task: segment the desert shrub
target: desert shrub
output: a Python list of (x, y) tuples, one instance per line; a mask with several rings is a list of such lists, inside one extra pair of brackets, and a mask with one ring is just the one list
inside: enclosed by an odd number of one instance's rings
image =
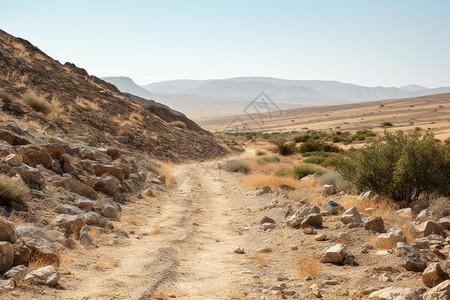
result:
[(315, 164), (320, 164), (325, 161), (327, 157), (321, 156), (311, 156), (303, 161), (306, 163)]
[(251, 169), (250, 165), (246, 162), (242, 160), (230, 160), (226, 162), (225, 161), (224, 169), (230, 172), (239, 172), (247, 174), (248, 173), (252, 170)]
[(308, 152), (302, 153), (303, 158), (304, 157), (317, 156), (319, 156), (327, 157), (331, 154), (323, 151), (316, 151), (314, 152)]
[(352, 183), (344, 179), (342, 175), (338, 173), (333, 171), (329, 171), (324, 174), (320, 177), (318, 181), (319, 185), (332, 184), (340, 191), (350, 191), (354, 188), (353, 187)]
[(257, 150), (256, 153), (257, 156), (262, 156), (266, 154), (265, 151), (259, 150)]
[(429, 208), (435, 216), (439, 218), (443, 217), (448, 216), (450, 215), (450, 199), (447, 197), (440, 197), (433, 199), (430, 203)]
[(173, 121), (175, 122), (171, 122), (171, 126), (176, 127), (183, 129), (186, 129), (186, 124), (184, 122), (180, 121)]
[(382, 122), (381, 125), (384, 127), (389, 127), (394, 125), (390, 122), (384, 121), (386, 122)]
[(0, 204), (4, 206), (9, 206), (13, 203), (25, 204), (31, 197), (29, 189), (20, 177), (10, 177), (6, 175), (0, 174)]
[(297, 179), (300, 179), (308, 175), (314, 174), (318, 174), (321, 175), (325, 172), (321, 169), (319, 169), (311, 166), (305, 165), (299, 165), (301, 166), (296, 166), (285, 175), (289, 175)]
[(22, 98), (26, 104), (30, 106), (33, 110), (40, 112), (42, 112), (45, 114), (51, 113), (53, 109), (50, 103), (49, 103), (45, 100), (40, 98), (34, 93), (29, 91), (22, 95)]
[(303, 135), (294, 137), (294, 141), (297, 143), (302, 142), (306, 142), (311, 138), (310, 135), (307, 134)]
[(341, 141), (341, 138), (338, 136), (333, 136), (332, 141), (334, 142), (332, 143), (337, 143)]
[(276, 153), (280, 153), (281, 155), (286, 156), (290, 155), (296, 152), (296, 146), (295, 142), (289, 143), (288, 143), (284, 140), (277, 140), (272, 142), (276, 147), (275, 146), (275, 151)]
[(310, 142), (303, 143), (300, 145), (299, 152), (301, 153), (314, 152), (318, 151), (329, 152), (340, 152), (340, 148), (334, 145), (322, 142), (312, 141)]
[(347, 180), (353, 183), (359, 191), (370, 190), (381, 195), (386, 196), (398, 202), (408, 203), (418, 199), (421, 194), (437, 193), (446, 196), (450, 194), (450, 151), (444, 144), (434, 138), (430, 132), (422, 136), (417, 131), (408, 134), (398, 131), (395, 135), (385, 132), (384, 136), (380, 137), (364, 147), (350, 152), (347, 158), (342, 157), (337, 159), (336, 170)]
[(280, 162), (280, 158), (276, 156), (265, 156), (260, 158), (259, 157), (258, 162), (263, 163), (273, 163)]

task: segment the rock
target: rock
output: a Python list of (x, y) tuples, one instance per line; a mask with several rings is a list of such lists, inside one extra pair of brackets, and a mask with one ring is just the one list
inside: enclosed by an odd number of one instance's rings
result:
[(326, 196), (336, 194), (336, 187), (334, 185), (330, 185), (326, 184), (327, 185), (323, 185), (322, 192), (322, 196)]
[(429, 264), (422, 274), (422, 279), (425, 285), (431, 288), (432, 288), (444, 281), (449, 279), (449, 275), (445, 272), (444, 272), (439, 264), (439, 263), (434, 262)]
[(13, 244), (17, 241), (17, 237), (15, 231), (15, 227), (13, 223), (1, 217), (0, 218), (0, 241), (5, 241), (9, 242)]
[(261, 225), (261, 229), (265, 230), (264, 231), (275, 228), (277, 226), (273, 223), (265, 223)]
[(86, 225), (85, 220), (84, 218), (79, 215), (58, 214), (53, 220), (53, 224), (57, 225), (62, 228), (65, 229), (66, 234), (69, 235), (74, 234), (76, 239), (78, 239), (81, 229), (82, 228)]
[(82, 213), (82, 210), (75, 206), (67, 204), (60, 204), (55, 207), (54, 212), (58, 213), (59, 214), (65, 214), (74, 215)]
[(7, 164), (11, 166), (12, 167), (16, 167), (20, 165), (23, 161), (22, 156), (18, 154), (11, 154), (2, 159), (2, 162)]
[(340, 242), (340, 243), (344, 244), (345, 243), (349, 240), (350, 236), (348, 232), (341, 232), (338, 236), (338, 238)]
[(286, 224), (289, 227), (294, 228), (299, 226), (309, 214), (320, 214), (320, 210), (319, 207), (312, 205), (304, 204), (300, 209), (287, 219)]
[(87, 185), (79, 181), (72, 178), (65, 178), (60, 181), (55, 181), (51, 184), (58, 187), (62, 187), (68, 191), (71, 192), (84, 196), (89, 197), (93, 199), (97, 199), (98, 197), (97, 193), (94, 190), (94, 189)]
[(24, 265), (19, 265), (12, 268), (4, 274), (4, 277), (8, 279), (13, 279), (16, 281), (22, 280), (25, 276), (28, 271), (28, 268)]
[(30, 167), (30, 166), (23, 164), (20, 165), (12, 168), (15, 172), (19, 174), (26, 184), (31, 184), (44, 185), (45, 183), (44, 177), (38, 169)]
[(160, 175), (156, 178), (162, 183), (160, 184), (166, 184), (166, 176), (164, 175)]
[(44, 233), (40, 228), (33, 226), (24, 225), (20, 225), (16, 227), (16, 233), (19, 239), (23, 239), (22, 240), (25, 246), (31, 250), (31, 254), (40, 257), (44, 257), (47, 262), (52, 264), (59, 265), (60, 261), (59, 253), (59, 249), (53, 240)]
[(441, 227), (436, 223), (432, 221), (427, 221), (420, 227), (419, 232), (423, 232), (423, 236), (426, 237), (433, 234), (441, 235), (441, 236), (445, 237), (445, 234)]
[(97, 164), (92, 166), (95, 175), (100, 177), (104, 174), (109, 174), (115, 177), (121, 182), (125, 179), (123, 168), (112, 165), (103, 165)]
[(0, 243), (0, 272), (4, 272), (12, 268), (14, 259), (14, 256), (13, 247), (11, 243), (4, 241)]
[(425, 210), (419, 211), (421, 212), (417, 215), (416, 220), (417, 221), (423, 222), (428, 220), (429, 219), (433, 218), (433, 214), (432, 214), (431, 210), (427, 209), (423, 209)]
[(9, 130), (1, 129), (0, 132), (0, 140), (2, 140), (8, 142), (11, 146), (26, 145), (30, 144), (32, 143), (28, 140), (24, 138), (23, 138)]
[(60, 160), (63, 154), (64, 155), (66, 153), (66, 149), (62, 146), (56, 143), (52, 143), (44, 146), (47, 150), (52, 159)]
[(271, 223), (275, 224), (275, 222), (272, 218), (265, 216), (260, 220), (259, 224), (260, 222), (260, 226), (261, 225), (265, 223)]
[(28, 264), (29, 261), (31, 256), (31, 249), (26, 246), (25, 242), (21, 239), (20, 239), (13, 245), (14, 259), (13, 265), (17, 265)]
[(290, 245), (289, 248), (291, 250), (298, 250), (298, 246), (296, 245)]
[(258, 190), (257, 196), (269, 193), (271, 192), (271, 188), (268, 186), (264, 186), (259, 192)]
[(121, 157), (122, 154), (120, 150), (116, 148), (109, 148), (107, 151), (107, 155), (111, 157), (112, 160), (115, 160)]
[(13, 290), (15, 287), (15, 283), (13, 279), (9, 279), (5, 280), (0, 280), (0, 291), (9, 290)]
[(110, 196), (115, 196), (119, 191), (121, 187), (120, 182), (120, 180), (115, 177), (110, 175), (105, 175), (107, 176), (103, 177), (95, 184), (94, 189), (95, 190)]
[(403, 300), (401, 299), (408, 300), (420, 300), (421, 298), (419, 294), (413, 290), (409, 288), (389, 287), (371, 293), (368, 298), (370, 299), (379, 300)]
[(336, 244), (336, 245), (326, 248), (322, 253), (320, 257), (320, 261), (324, 263), (327, 263), (342, 264), (345, 258), (346, 254), (346, 249), (345, 245), (341, 244)]
[(245, 252), (243, 248), (241, 247), (237, 247), (234, 251), (234, 253), (239, 254), (245, 254)]
[(307, 227), (303, 229), (303, 233), (306, 234), (311, 234), (309, 235), (313, 234), (317, 234), (317, 232), (311, 227)]
[(378, 248), (387, 249), (391, 249), (395, 247), (396, 247), (397, 243), (400, 242), (405, 242), (406, 244), (407, 240), (406, 237), (401, 230), (394, 230), (390, 232), (378, 235), (376, 238), (375, 243)]
[(373, 193), (370, 191), (366, 191), (368, 192), (364, 192), (360, 194), (357, 198), (357, 200), (363, 201), (363, 200), (367, 199), (372, 196)]
[(329, 279), (331, 280), (326, 280), (325, 279), (324, 284), (329, 285), (337, 285), (340, 283), (336, 280)]
[(318, 285), (316, 284), (312, 284), (309, 288), (310, 292), (315, 296), (318, 298), (321, 298), (322, 297), (320, 289)]
[(344, 207), (337, 203), (333, 201), (330, 201), (325, 205), (323, 210), (326, 215), (337, 215), (344, 212), (345, 211)]
[[(10, 214), (4, 207), (0, 206), (0, 218), (3, 217), (9, 218), (10, 216)], [(0, 240), (1, 242), (1, 238)]]
[(80, 242), (83, 246), (87, 248), (96, 247), (95, 241), (94, 240), (89, 234), (87, 231), (85, 231), (81, 233), (80, 238)]
[(313, 227), (321, 227), (322, 225), (322, 217), (320, 213), (314, 213), (309, 215), (301, 222), (301, 226), (302, 228)]
[(121, 216), (121, 215), (120, 211), (115, 208), (114, 207), (110, 205), (106, 205), (102, 210), (102, 214), (104, 217), (116, 220), (120, 220)]
[(410, 208), (406, 208), (398, 210), (395, 212), (397, 213), (399, 217), (407, 219), (412, 219), (413, 215), (412, 209)]
[(444, 229), (446, 230), (450, 230), (450, 216), (445, 216), (447, 217), (444, 217), (440, 219), (439, 219), (437, 223)]
[(353, 207), (345, 211), (341, 217), (341, 221), (345, 224), (354, 223), (362, 223), (362, 219), (356, 207)]
[(272, 251), (272, 249), (268, 248), (263, 248), (259, 249), (255, 252), (260, 253), (271, 253)]
[(46, 168), (50, 168), (52, 166), (53, 162), (53, 161), (51, 157), (46, 148), (40, 148), (35, 146), (29, 145), (19, 148), (19, 153), (22, 152), (28, 161), (36, 165), (42, 164), (41, 165)]
[(53, 266), (49, 265), (50, 266), (43, 267), (35, 270), (26, 275), (24, 279), (25, 282), (35, 283), (40, 284), (44, 284), (50, 286), (55, 286), (58, 282), (60, 278), (60, 274), (59, 273)]
[(423, 295), (423, 300), (446, 300), (450, 299), (450, 280), (446, 280), (438, 285), (431, 289)]
[(327, 235), (325, 234), (320, 234), (316, 236), (313, 238), (317, 241), (325, 241), (327, 239)]
[(376, 217), (371, 217), (367, 219), (364, 223), (364, 228), (367, 230), (383, 233), (385, 232), (384, 223), (382, 218), (378, 216), (374, 216)]
[(406, 270), (411, 271), (418, 272), (422, 272), (426, 269), (427, 265), (427, 261), (420, 254), (416, 253), (415, 254), (407, 255), (401, 257), (403, 266)]
[(384, 273), (379, 276), (379, 281), (384, 282), (391, 282), (393, 281), (391, 277), (386, 273)]
[(370, 249), (371, 250), (373, 249), (373, 247), (371, 244), (367, 244), (367, 243), (363, 245), (361, 251), (361, 253), (368, 253)]

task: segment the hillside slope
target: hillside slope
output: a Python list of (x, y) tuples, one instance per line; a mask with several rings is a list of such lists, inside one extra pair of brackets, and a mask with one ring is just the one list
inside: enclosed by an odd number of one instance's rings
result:
[[(70, 63), (62, 64), (48, 56), (26, 40), (14, 37), (0, 30), (0, 89), (3, 93), (0, 105), (3, 106), (2, 119), (7, 120), (14, 120), (24, 128), (32, 126), (46, 133), (52, 132), (69, 136), (83, 136), (92, 143), (116, 146), (129, 151), (139, 151), (159, 159), (177, 161), (185, 159), (194, 159), (201, 160), (224, 155), (226, 151), (210, 136), (199, 127), (190, 126), (190, 130), (184, 130), (170, 126), (168, 122), (153, 114), (151, 108), (134, 103), (114, 86), (94, 76), (90, 76), (86, 71)], [(33, 91), (40, 97), (52, 103), (53, 112), (47, 115), (34, 111), (20, 99), (27, 91)], [(164, 113), (161, 107), (159, 113)]]

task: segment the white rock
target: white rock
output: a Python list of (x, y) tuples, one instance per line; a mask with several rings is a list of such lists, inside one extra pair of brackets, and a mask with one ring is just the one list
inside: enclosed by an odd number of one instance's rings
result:
[(406, 237), (401, 230), (393, 230), (393, 231), (386, 233), (378, 235), (375, 241), (376, 244), (378, 248), (389, 249), (396, 247), (397, 243), (400, 242), (407, 242)]
[(356, 207), (353, 207), (345, 211), (341, 217), (341, 221), (345, 224), (354, 223), (362, 223), (362, 219), (361, 216)]
[(385, 288), (378, 291), (373, 292), (369, 295), (369, 299), (382, 300), (420, 300), (421, 298), (419, 294), (413, 290), (409, 288), (389, 287)]
[(33, 283), (44, 284), (49, 286), (53, 286), (57, 284), (60, 278), (60, 275), (58, 271), (52, 266), (47, 266), (35, 270), (26, 275), (24, 279), (25, 282), (29, 282)]

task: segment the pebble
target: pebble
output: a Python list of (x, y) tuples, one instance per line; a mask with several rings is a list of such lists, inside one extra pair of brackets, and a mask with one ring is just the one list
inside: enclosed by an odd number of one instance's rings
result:
[(327, 235), (325, 234), (320, 234), (316, 236), (313, 238), (317, 241), (325, 241), (327, 239)]
[(234, 251), (234, 253), (239, 254), (244, 254), (245, 252), (243, 248), (241, 247), (237, 247)]
[(296, 245), (290, 245), (290, 250), (298, 250), (298, 246)]

